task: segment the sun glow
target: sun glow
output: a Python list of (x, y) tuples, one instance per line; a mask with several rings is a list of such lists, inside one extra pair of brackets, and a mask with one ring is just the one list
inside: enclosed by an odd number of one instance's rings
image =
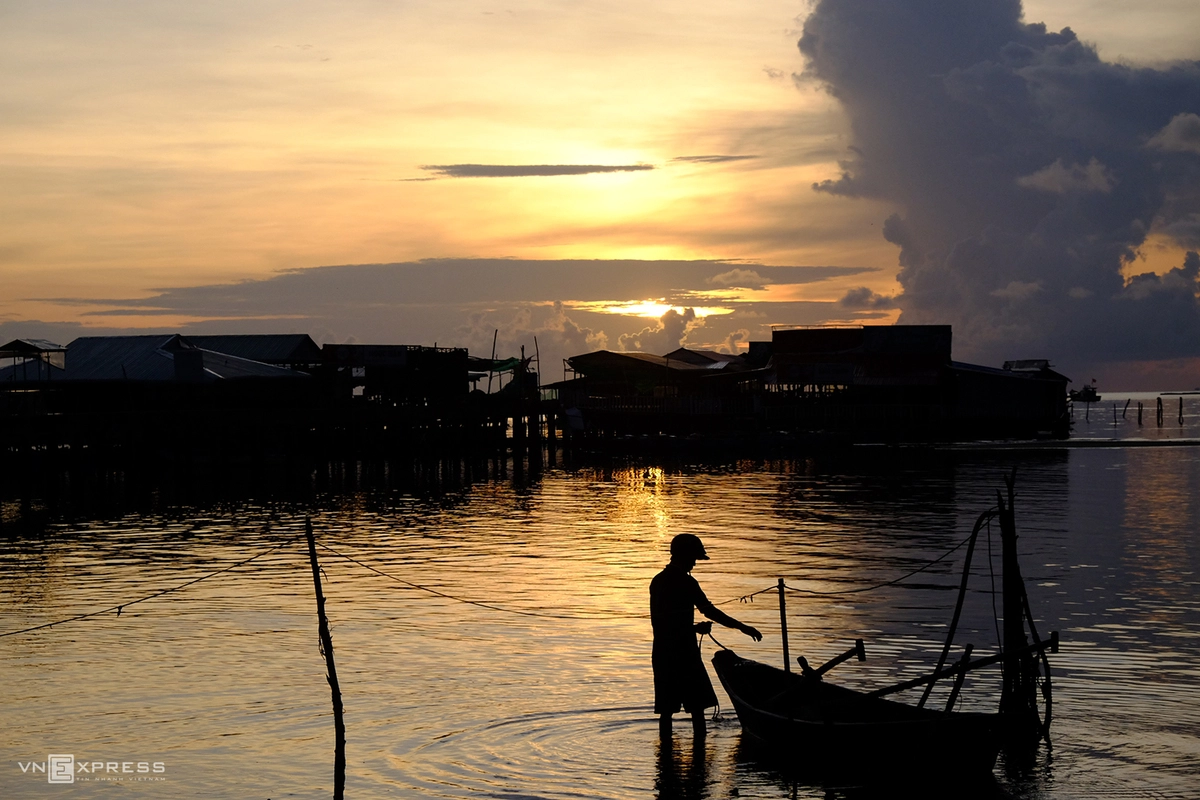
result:
[(679, 306), (668, 304), (661, 298), (657, 300), (631, 301), (583, 301), (566, 303), (572, 308), (600, 313), (642, 317), (658, 319), (671, 310), (683, 315), (689, 307), (698, 318), (724, 315), (733, 313), (733, 309), (714, 307)]

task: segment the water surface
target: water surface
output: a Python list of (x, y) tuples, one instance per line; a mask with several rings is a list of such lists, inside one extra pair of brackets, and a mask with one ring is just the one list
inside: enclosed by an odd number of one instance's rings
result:
[[(1114, 448), (930, 452), (863, 447), (837, 457), (700, 466), (647, 463), (562, 468), (518, 480), (491, 479), (445, 493), (378, 489), (331, 492), (310, 503), (250, 501), (154, 504), (112, 518), (58, 523), (0, 541), (0, 633), (114, 605), (190, 580), (290, 540), (276, 552), (190, 588), (110, 614), (1, 640), (0, 783), (5, 797), (109, 797), (115, 790), (142, 797), (328, 797), (331, 787), (333, 732), (306, 548), (298, 537), (311, 513), (320, 543), (393, 576), (387, 578), (322, 549), (321, 560), (348, 725), (348, 797), (646, 798), (654, 797), (859, 797), (852, 788), (797, 784), (748, 748), (726, 699), (706, 742), (696, 747), (681, 717), (669, 748), (660, 743), (653, 718), (646, 589), (675, 533), (697, 532), (713, 557), (694, 571), (712, 600), (767, 635), (760, 644), (726, 628), (714, 632), (723, 644), (759, 661), (780, 662), (778, 606), (772, 594), (738, 600), (783, 578), (793, 587), (825, 593), (887, 582), (930, 562), (960, 542), (1016, 466), (1021, 560), (1040, 631), (1059, 630), (1052, 751), (1043, 748), (1030, 771), (996, 774), (1001, 791), (1020, 798), (1193, 797), (1200, 742), (1200, 448)], [(830, 677), (863, 688), (921, 674), (935, 663), (958, 583), (961, 551), (899, 585), (859, 594), (793, 594), (788, 608), (792, 650), (817, 664), (863, 637), (869, 661), (843, 665)], [(52, 785), (18, 767), (52, 753), (105, 762), (164, 762), (163, 781)], [(997, 639), (985, 537), (980, 543), (959, 642), (993, 653)], [(991, 711), (998, 697), (999, 675), (982, 671), (967, 681), (962, 707)], [(411, 584), (501, 609), (436, 596)], [(991, 546), (999, 570), (998, 528)]]

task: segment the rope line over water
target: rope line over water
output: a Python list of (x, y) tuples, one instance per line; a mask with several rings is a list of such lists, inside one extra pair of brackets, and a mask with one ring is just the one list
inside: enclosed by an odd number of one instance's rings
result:
[(0, 638), (22, 634), (106, 614), (116, 610), (118, 617), (126, 607), (140, 603), (181, 590), (244, 565), (281, 549), (302, 538), (304, 534), (300, 534), (280, 544), (223, 568), (175, 586), (129, 601), (97, 611), (78, 615), (22, 629), (4, 632), (0, 632)]
[[(900, 582), (920, 573), (944, 560), (967, 544), (975, 534), (971, 534), (941, 555), (917, 569), (891, 580), (869, 586), (842, 590), (826, 591), (796, 587), (784, 584), (784, 588), (790, 592), (828, 596), (860, 593), (864, 593), (899, 584)], [(757, 595), (778, 590), (778, 583), (739, 598), (741, 602), (749, 602)]]
[[(318, 541), (317, 546), (340, 558), (357, 565), (373, 573), (409, 587), (441, 598), (498, 612), (530, 617), (566, 620), (591, 621), (610, 619), (649, 619), (649, 613), (604, 611), (588, 614), (561, 614), (508, 607), (489, 602), (465, 598), (404, 579), (380, 569)], [(208, 579), (230, 571), (277, 551), (303, 538), (304, 534), (299, 534), (282, 543), (215, 571), (163, 590), (99, 610), (17, 630), (0, 632), (0, 638), (27, 633), (114, 612), (119, 616), (124, 608), (182, 590)], [(869, 586), (842, 590), (826, 591), (796, 587), (784, 584), (786, 591), (824, 596), (864, 593), (895, 585), (924, 571), (947, 558), (970, 541), (971, 536), (967, 536), (949, 550), (920, 567), (894, 579)], [(751, 602), (756, 595), (777, 591), (778, 583), (763, 589), (713, 604), (719, 606), (735, 602)]]
[(557, 614), (505, 607), (482, 601), (473, 600), (457, 596), (426, 586), (412, 582), (386, 572), (345, 554), (337, 551), (322, 543), (317, 542), (318, 546), (335, 555), (379, 575), (418, 590), (446, 599), (495, 611), (526, 616), (558, 619), (591, 621), (608, 618), (626, 618), (649, 619), (649, 614), (639, 614), (616, 612), (604, 612), (588, 615)]

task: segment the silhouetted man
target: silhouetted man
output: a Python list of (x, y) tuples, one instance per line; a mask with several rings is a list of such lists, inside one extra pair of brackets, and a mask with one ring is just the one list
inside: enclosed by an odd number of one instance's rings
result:
[(652, 655), (655, 695), (655, 713), (659, 715), (661, 733), (670, 734), (671, 716), (682, 707), (691, 715), (695, 734), (701, 736), (706, 734), (704, 710), (717, 704), (717, 699), (700, 655), (696, 634), (711, 631), (711, 622), (694, 624), (693, 609), (699, 609), (704, 616), (727, 627), (739, 630), (758, 641), (762, 639), (760, 631), (723, 613), (711, 604), (690, 572), (698, 560), (709, 560), (700, 538), (691, 534), (679, 534), (671, 541), (671, 561), (652, 581), (650, 587), (651, 620), (654, 634)]

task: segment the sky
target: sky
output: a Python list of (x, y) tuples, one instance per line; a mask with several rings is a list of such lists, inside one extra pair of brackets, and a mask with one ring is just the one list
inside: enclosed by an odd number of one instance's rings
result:
[(1200, 4), (1178, 0), (1133, 4), (1104, 0), (924, 0), (488, 2), (249, 0), (195, 4), (93, 0), (0, 1), (0, 337), (72, 338), (122, 332), (308, 332), (318, 341), (468, 346), (475, 355), (537, 353), (546, 379), (561, 378), (562, 358), (600, 348), (665, 353), (681, 345), (735, 352), (782, 324), (953, 324), (955, 359), (996, 366), (1011, 358), (1048, 358), (1078, 385), (1096, 378), (1102, 389), (1179, 389), (1200, 386), (1199, 258), (1200, 163)]

